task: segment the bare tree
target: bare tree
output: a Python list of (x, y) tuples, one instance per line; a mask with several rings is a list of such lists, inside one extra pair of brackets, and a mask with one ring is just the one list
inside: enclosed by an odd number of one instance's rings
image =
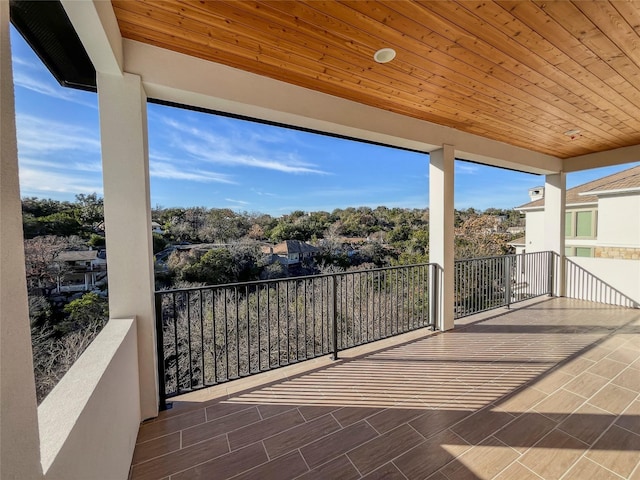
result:
[(24, 244), (25, 252), (25, 261), (27, 281), (28, 287), (30, 292), (34, 292), (46, 290), (52, 288), (56, 283), (57, 278), (65, 273), (65, 265), (56, 261), (61, 252), (75, 248), (80, 248), (82, 244), (81, 238), (74, 236), (68, 237), (54, 236), (39, 236), (34, 238), (25, 240)]
[(95, 338), (104, 324), (104, 320), (96, 320), (78, 330), (59, 337), (53, 329), (32, 329), (32, 339), (33, 357), (37, 399), (39, 404), (44, 399)]

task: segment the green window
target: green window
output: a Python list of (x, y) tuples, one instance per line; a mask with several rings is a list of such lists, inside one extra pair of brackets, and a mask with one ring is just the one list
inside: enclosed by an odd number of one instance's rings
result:
[(576, 213), (576, 237), (593, 237), (593, 211), (580, 211)]
[(587, 247), (576, 247), (575, 250), (575, 256), (578, 257), (592, 257), (593, 255), (592, 249)]
[(572, 237), (573, 235), (573, 216), (572, 212), (566, 212), (565, 215), (565, 237)]

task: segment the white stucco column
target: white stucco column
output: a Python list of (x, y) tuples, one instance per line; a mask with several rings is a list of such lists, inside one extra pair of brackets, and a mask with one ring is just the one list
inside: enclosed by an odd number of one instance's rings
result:
[(13, 82), (9, 30), (9, 2), (0, 1), (0, 266), (0, 479), (42, 479), (37, 411), (28, 307), (21, 207), (19, 183)]
[(448, 330), (454, 328), (454, 278), (453, 274), (454, 264), (454, 168), (455, 152), (453, 147), (445, 144), (443, 148), (430, 153), (429, 184), (429, 261), (438, 266), (438, 284), (437, 313), (436, 324), (440, 330)]
[(565, 296), (565, 217), (566, 195), (566, 174), (562, 172), (557, 174), (547, 175), (545, 181), (544, 237), (544, 250), (551, 251), (556, 254), (555, 271), (555, 279), (554, 294), (558, 296)]
[(153, 255), (152, 242), (146, 108), (146, 96), (139, 76), (126, 73), (122, 76), (98, 74), (98, 88), (103, 169), (105, 229), (107, 244), (107, 257), (110, 319), (136, 318), (137, 322), (141, 420), (157, 416), (158, 408), (155, 342)]

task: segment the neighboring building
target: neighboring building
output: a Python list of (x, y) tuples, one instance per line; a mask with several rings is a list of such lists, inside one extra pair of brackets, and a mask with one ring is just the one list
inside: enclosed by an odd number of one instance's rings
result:
[[(640, 166), (631, 168), (575, 187), (566, 191), (565, 238), (565, 255), (575, 257), (594, 257), (607, 258), (640, 259)], [(531, 252), (544, 250), (544, 187), (536, 187), (529, 190), (531, 201), (517, 208), (526, 215), (526, 229), (524, 250)]]
[(162, 235), (165, 233), (161, 226), (158, 222), (152, 221), (151, 225), (152, 231), (152, 233), (154, 233)]
[(523, 234), (525, 233), (525, 229), (524, 225), (520, 226), (515, 226), (509, 227), (506, 229), (506, 233), (514, 235), (517, 234)]
[(106, 250), (83, 250), (79, 251), (64, 251), (59, 254), (56, 259), (60, 273), (57, 278), (57, 286), (53, 293), (74, 292), (79, 292), (90, 291), (103, 284), (106, 279)]
[(286, 240), (272, 247), (262, 247), (262, 252), (268, 254), (277, 255), (278, 259), (284, 264), (288, 265), (292, 265), (300, 263), (306, 259), (310, 259), (317, 255), (319, 249), (305, 242), (297, 240)]
[(509, 245), (514, 248), (514, 253), (516, 254), (520, 254), (525, 253), (526, 249), (526, 240), (524, 236), (515, 239), (507, 243)]

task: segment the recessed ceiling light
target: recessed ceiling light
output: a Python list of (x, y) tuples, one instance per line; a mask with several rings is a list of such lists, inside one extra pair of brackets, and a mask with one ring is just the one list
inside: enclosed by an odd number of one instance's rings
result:
[(396, 51), (391, 48), (383, 48), (374, 53), (374, 60), (378, 63), (387, 63), (394, 59), (396, 55)]
[(564, 135), (572, 137), (577, 135), (581, 133), (581, 130), (577, 129), (572, 129), (565, 132), (564, 131)]

